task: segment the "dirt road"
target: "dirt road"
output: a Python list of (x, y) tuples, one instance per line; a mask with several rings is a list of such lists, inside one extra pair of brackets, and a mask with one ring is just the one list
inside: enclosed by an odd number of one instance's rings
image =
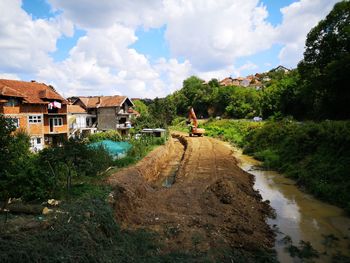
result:
[[(262, 202), (259, 193), (253, 190), (253, 178), (238, 167), (237, 162), (232, 155), (232, 151), (229, 146), (222, 142), (208, 137), (189, 137), (182, 134), (176, 134), (178, 139), (173, 139), (166, 149), (157, 149), (135, 167), (125, 169), (109, 177), (109, 183), (115, 187), (114, 196), (114, 204), (116, 219), (124, 228), (145, 228), (158, 232), (162, 238), (165, 251), (206, 251), (220, 247), (237, 247), (249, 250), (262, 247), (267, 248), (273, 246), (273, 233), (265, 222), (267, 216), (271, 211), (269, 205)], [(160, 169), (154, 169), (152, 174), (142, 171), (158, 165)], [(175, 176), (175, 181), (171, 186), (167, 181)]]

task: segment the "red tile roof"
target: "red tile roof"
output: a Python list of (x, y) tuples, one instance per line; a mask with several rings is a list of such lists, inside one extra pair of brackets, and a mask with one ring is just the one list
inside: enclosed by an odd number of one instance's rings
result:
[(68, 105), (67, 110), (68, 113), (87, 113), (86, 110), (79, 105)]
[(133, 114), (138, 117), (141, 115), (139, 112), (131, 108), (129, 108), (128, 111), (128, 113)]
[(83, 97), (79, 97), (79, 98), (86, 108), (93, 108), (108, 107), (112, 107), (121, 106), (124, 102), (124, 101), (128, 99), (126, 96), (122, 96), (116, 95), (114, 96), (99, 96)]
[(16, 97), (23, 98), (24, 102), (35, 104), (46, 104), (50, 100), (56, 100), (61, 102), (66, 105), (67, 101), (60, 95), (56, 92), (54, 88), (43, 83), (33, 82), (27, 82), (14, 80), (10, 80), (0, 79), (0, 96), (9, 97)]

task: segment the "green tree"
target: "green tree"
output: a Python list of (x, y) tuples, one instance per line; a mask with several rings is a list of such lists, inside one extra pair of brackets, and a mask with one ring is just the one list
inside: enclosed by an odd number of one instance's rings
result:
[(260, 91), (255, 90), (255, 88), (234, 87), (231, 96), (230, 101), (227, 107), (226, 106), (226, 111), (228, 115), (234, 118), (251, 118), (255, 116), (260, 116), (261, 109), (260, 104)]
[(148, 110), (148, 106), (143, 102), (140, 100), (137, 100), (133, 101), (133, 102), (135, 106), (135, 110), (139, 112), (141, 116), (142, 115), (147, 115), (149, 114)]
[(263, 89), (262, 94), (261, 105), (262, 111), (262, 115), (265, 119), (271, 116), (288, 115), (292, 115), (296, 117), (302, 117), (305, 112), (305, 106), (303, 102), (301, 87), (300, 82), (300, 77), (297, 70), (294, 70), (289, 73), (282, 76), (278, 80), (272, 79), (270, 85)]
[(348, 104), (350, 100), (350, 89), (348, 88), (350, 79), (350, 14), (350, 1), (343, 1), (336, 4), (333, 9), (324, 20), (320, 21), (318, 25), (309, 32), (306, 42), (306, 49), (304, 53), (304, 59), (299, 63), (298, 67), (304, 87), (304, 100), (310, 107), (309, 111), (312, 117), (319, 118), (324, 118), (345, 119), (350, 117), (350, 108)]
[(36, 168), (41, 166), (35, 166), (35, 156), (29, 152), (30, 142), (30, 138), (24, 131), (16, 129), (10, 119), (0, 115), (0, 195), (0, 199), (6, 200), (11, 197), (22, 197), (26, 198), (32, 195), (31, 193), (35, 192), (36, 197), (41, 196), (41, 186), (43, 186), (41, 179), (45, 179), (45, 176)]

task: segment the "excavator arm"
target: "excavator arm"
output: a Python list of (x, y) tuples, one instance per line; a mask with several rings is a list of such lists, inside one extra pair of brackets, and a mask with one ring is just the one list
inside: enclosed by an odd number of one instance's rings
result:
[(198, 121), (195, 113), (193, 108), (192, 106), (189, 110), (188, 118), (188, 122), (186, 123), (193, 123), (193, 125), (191, 127), (189, 134), (190, 136), (194, 135), (201, 136), (205, 133), (205, 130), (203, 129), (199, 129), (198, 126)]
[(192, 120), (193, 124), (193, 127), (196, 128), (198, 127), (198, 123), (196, 115), (193, 108), (192, 106), (189, 111), (189, 114), (188, 119), (190, 123)]

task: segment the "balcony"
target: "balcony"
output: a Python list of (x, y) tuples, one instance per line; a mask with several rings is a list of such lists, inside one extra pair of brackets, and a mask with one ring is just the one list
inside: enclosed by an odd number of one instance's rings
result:
[(129, 123), (123, 123), (121, 124), (116, 124), (116, 129), (128, 129), (132, 128), (131, 124)]
[(123, 110), (125, 109), (119, 109), (121, 110), (117, 111), (117, 115), (129, 115), (128, 111)]

